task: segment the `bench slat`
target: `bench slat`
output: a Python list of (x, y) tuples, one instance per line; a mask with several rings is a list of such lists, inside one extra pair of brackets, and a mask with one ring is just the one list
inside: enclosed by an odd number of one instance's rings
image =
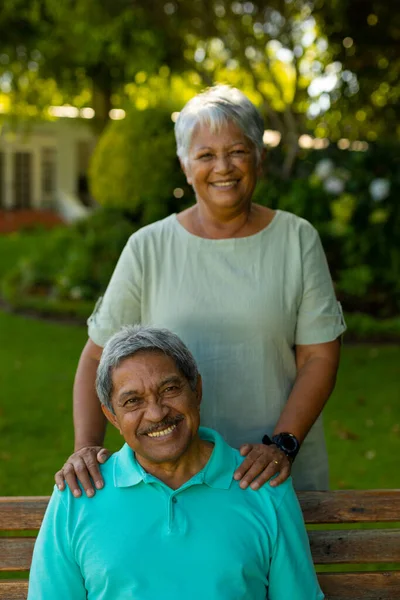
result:
[(308, 531), (312, 555), (315, 564), (374, 563), (379, 563), (400, 562), (400, 529), (395, 529), (377, 530), (372, 529), (368, 530), (346, 530)]
[[(313, 560), (317, 564), (371, 563), (400, 562), (400, 530), (395, 529), (387, 530), (346, 530), (312, 531), (308, 532)], [(12, 570), (19, 571), (29, 569), (35, 538), (0, 538), (0, 570)]]
[(399, 490), (338, 490), (331, 492), (298, 492), (298, 496), (306, 523), (310, 524), (327, 523), (383, 522), (400, 521), (400, 495)]
[[(391, 600), (400, 597), (400, 572), (353, 573), (325, 573), (317, 575), (321, 586), (326, 596), (326, 600)], [(0, 580), (0, 600), (26, 600), (28, 585), (27, 581), (21, 580)]]
[(321, 587), (326, 595), (326, 600), (393, 600), (400, 597), (400, 571), (394, 571), (392, 572), (354, 573), (319, 573), (318, 577)]
[[(358, 490), (348, 491), (343, 490), (331, 492), (297, 492), (306, 523), (310, 524), (329, 523), (382, 522), (400, 521), (400, 494), (398, 490), (378, 490), (368, 491)], [(16, 530), (39, 529), (49, 498), (47, 497), (20, 497), (16, 498), (0, 497), (0, 530), (12, 529)]]
[(25, 580), (0, 580), (0, 600), (26, 600), (28, 591), (28, 582)]
[(39, 529), (50, 497), (0, 497), (0, 531), (7, 530), (22, 530)]
[(14, 538), (0, 538), (0, 571), (22, 571), (27, 570), (30, 568), (35, 539), (36, 538), (26, 538), (22, 537)]

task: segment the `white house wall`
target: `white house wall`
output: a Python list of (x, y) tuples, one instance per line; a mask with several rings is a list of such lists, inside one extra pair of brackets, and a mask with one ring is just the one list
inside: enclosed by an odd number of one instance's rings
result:
[(79, 171), (78, 158), (78, 144), (84, 142), (94, 147), (96, 138), (86, 122), (69, 119), (60, 119), (59, 121), (41, 124), (33, 127), (29, 132), (20, 132), (4, 131), (0, 137), (0, 150), (3, 154), (4, 167), (3, 172), (3, 207), (12, 210), (15, 206), (15, 184), (14, 159), (16, 152), (27, 152), (31, 153), (32, 166), (30, 196), (31, 194), (31, 207), (35, 209), (51, 208), (42, 191), (43, 174), (42, 169), (42, 152), (44, 148), (54, 148), (56, 153), (55, 164), (55, 172), (54, 209), (56, 196), (60, 195), (77, 196)]

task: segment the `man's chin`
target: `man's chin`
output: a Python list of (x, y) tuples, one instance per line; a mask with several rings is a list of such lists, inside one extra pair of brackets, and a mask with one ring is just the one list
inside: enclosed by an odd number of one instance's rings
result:
[(140, 457), (147, 461), (157, 464), (172, 462), (174, 463), (178, 461), (183, 455), (187, 453), (192, 441), (190, 437), (181, 433), (179, 436), (173, 437), (168, 439), (158, 438), (148, 438), (139, 446), (141, 447), (134, 450), (140, 463)]

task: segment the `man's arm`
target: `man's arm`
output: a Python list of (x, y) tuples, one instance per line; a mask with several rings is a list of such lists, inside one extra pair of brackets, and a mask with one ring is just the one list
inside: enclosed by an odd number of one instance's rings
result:
[(69, 539), (67, 523), (67, 510), (65, 496), (58, 491), (54, 491), (47, 509), (35, 546), (29, 580), (28, 600), (86, 600), (87, 596), (84, 581), (79, 566), (74, 559)]
[(277, 509), (277, 516), (278, 524), (276, 540), (273, 548), (268, 577), (269, 584), (267, 596), (268, 600), (282, 600), (282, 598), (289, 598), (299, 600), (323, 600), (324, 596), (319, 586), (311, 556), (308, 538), (302, 513), (290, 479), (282, 487), (286, 487), (281, 501)]

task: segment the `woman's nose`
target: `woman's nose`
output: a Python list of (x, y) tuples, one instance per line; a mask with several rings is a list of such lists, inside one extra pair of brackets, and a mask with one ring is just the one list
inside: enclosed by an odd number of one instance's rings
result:
[(228, 173), (232, 170), (232, 166), (231, 161), (229, 155), (221, 155), (216, 158), (216, 161), (214, 167), (215, 172), (223, 174), (224, 173)]

